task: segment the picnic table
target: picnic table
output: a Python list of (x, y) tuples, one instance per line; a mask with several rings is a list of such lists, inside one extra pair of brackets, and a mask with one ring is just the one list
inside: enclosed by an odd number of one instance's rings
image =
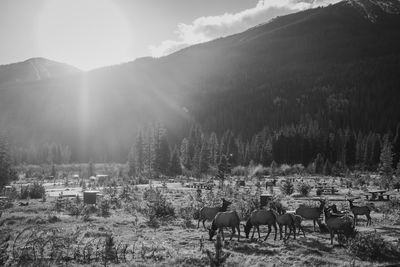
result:
[(190, 183), (186, 185), (187, 187), (191, 188), (204, 189), (211, 190), (214, 186), (214, 184), (207, 182), (192, 182), (194, 183)]
[(316, 188), (322, 190), (323, 193), (327, 194), (331, 194), (333, 195), (338, 192), (338, 189), (337, 189), (333, 186), (319, 185), (317, 186), (316, 187)]
[[(390, 198), (390, 194), (385, 192), (387, 192), (387, 190), (371, 190), (363, 194), (366, 198), (367, 200), (376, 201), (384, 201), (384, 200), (388, 201)], [(386, 196), (386, 200), (385, 198)]]

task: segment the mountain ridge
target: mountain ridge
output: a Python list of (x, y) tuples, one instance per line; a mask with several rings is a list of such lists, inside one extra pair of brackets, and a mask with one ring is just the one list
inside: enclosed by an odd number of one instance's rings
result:
[(137, 131), (154, 122), (162, 123), (167, 127), (172, 144), (178, 144), (187, 133), (192, 124), (198, 123), (206, 133), (215, 132), (220, 136), (229, 129), (247, 140), (267, 126), (274, 131), (293, 125), (317, 123), (322, 130), (328, 132), (332, 129), (350, 129), (354, 131), (384, 133), (395, 128), (400, 119), (398, 111), (400, 76), (400, 15), (379, 13), (380, 18), (373, 23), (355, 8), (343, 2), (323, 8), (317, 8), (279, 17), (270, 22), (237, 34), (187, 48), (162, 58), (144, 58), (119, 65), (101, 68), (78, 75), (29, 82), (0, 85), (0, 128), (5, 129), (14, 139), (15, 146), (26, 147), (52, 142), (71, 146), (73, 160), (80, 161), (105, 157), (115, 161), (124, 161)]
[(63, 63), (40, 57), (30, 58), (26, 60), (19, 62), (2, 65), (0, 65), (0, 84), (25, 82), (38, 81), (54, 78), (60, 77), (68, 75), (80, 73), (82, 71), (77, 68)]

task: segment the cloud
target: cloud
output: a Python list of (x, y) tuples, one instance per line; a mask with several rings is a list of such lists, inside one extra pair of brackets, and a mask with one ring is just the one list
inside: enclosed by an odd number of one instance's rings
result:
[(212, 40), (221, 37), (230, 35), (241, 32), (247, 29), (268, 21), (274, 17), (284, 15), (306, 9), (335, 3), (341, 0), (260, 0), (255, 7), (236, 13), (227, 13), (217, 16), (211, 16), (199, 17), (189, 24), (180, 23), (176, 32), (177, 38), (174, 40), (166, 40), (157, 45), (153, 45), (149, 47), (153, 57), (160, 57), (170, 54), (188, 46)]

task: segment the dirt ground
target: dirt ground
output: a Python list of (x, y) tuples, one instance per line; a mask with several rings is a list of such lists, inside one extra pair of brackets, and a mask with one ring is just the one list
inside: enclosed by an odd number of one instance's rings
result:
[[(188, 221), (181, 218), (158, 220), (158, 227), (149, 226), (148, 218), (139, 212), (128, 212), (123, 208), (112, 209), (109, 217), (101, 217), (94, 214), (84, 221), (81, 216), (72, 216), (63, 211), (57, 212), (54, 208), (56, 200), (55, 189), (50, 186), (46, 189), (48, 196), (45, 203), (41, 200), (29, 200), (29, 206), (19, 206), (19, 202), (26, 201), (16, 201), (12, 207), (3, 211), (0, 221), (0, 237), (2, 241), (9, 235), (8, 254), (12, 255), (22, 250), (21, 246), (26, 245), (25, 241), (32, 235), (39, 236), (38, 232), (46, 234), (57, 229), (58, 235), (67, 236), (77, 236), (74, 240), (83, 246), (89, 242), (100, 242), (110, 233), (113, 237), (117, 246), (127, 244), (126, 258), (118, 263), (108, 263), (109, 265), (126, 266), (209, 266), (209, 260), (206, 251), (215, 252), (214, 241), (208, 241), (208, 231), (201, 226), (197, 229), (197, 220)], [(223, 254), (229, 254), (226, 261), (226, 266), (376, 266), (385, 266), (394, 262), (374, 262), (364, 261), (352, 255), (345, 246), (338, 245), (336, 236), (333, 247), (330, 243), (329, 233), (313, 232), (312, 221), (304, 221), (303, 225), (306, 232), (306, 237), (298, 235), (295, 241), (292, 237), (286, 242), (279, 240), (279, 234), (275, 242), (273, 231), (267, 241), (263, 241), (267, 231), (267, 227), (261, 227), (262, 240), (250, 240), (245, 238), (242, 226), (240, 240), (236, 234), (231, 242), (229, 239), (230, 233), (228, 228), (225, 232), (225, 240), (222, 248)], [(386, 202), (375, 202), (376, 211), (372, 212), (372, 226), (365, 226), (366, 218), (360, 218), (356, 228), (360, 232), (378, 232), (386, 240), (398, 246), (400, 245), (400, 227), (398, 218), (399, 214), (385, 214), (377, 212), (380, 205), (386, 205)], [(187, 195), (196, 193), (194, 189), (183, 188), (180, 184), (169, 184), (163, 190), (168, 199), (173, 202), (176, 209), (185, 204)], [(332, 203), (336, 203), (340, 209), (348, 210), (348, 203), (342, 200), (349, 194), (348, 189), (340, 188), (339, 193), (333, 196), (326, 196)], [(290, 210), (294, 209), (301, 203), (308, 203), (316, 205), (313, 200), (297, 197), (284, 197), (281, 202)], [(103, 264), (94, 261), (86, 265), (90, 266)], [(81, 192), (80, 188), (69, 189), (70, 192)], [(67, 265), (81, 265), (71, 260)], [(143, 192), (146, 186), (139, 186), (139, 192)], [(353, 194), (360, 193), (352, 189)], [(273, 191), (279, 191), (277, 186)], [(206, 222), (207, 227), (211, 222)]]

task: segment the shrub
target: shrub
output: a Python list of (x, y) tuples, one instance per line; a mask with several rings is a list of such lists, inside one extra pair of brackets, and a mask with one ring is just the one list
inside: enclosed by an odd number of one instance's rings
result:
[(139, 176), (137, 179), (137, 184), (149, 184), (149, 179), (143, 176)]
[(188, 206), (186, 207), (182, 207), (179, 212), (180, 213), (180, 217), (184, 220), (184, 224), (183, 225), (187, 228), (191, 228), (194, 226), (192, 220), (192, 219), (197, 212), (194, 208), (195, 207)]
[(102, 217), (108, 217), (110, 214), (110, 201), (106, 199), (103, 199), (100, 203), (99, 208), (98, 215)]
[(351, 242), (349, 248), (350, 252), (358, 257), (363, 260), (376, 261), (395, 261), (400, 257), (400, 253), (399, 249), (394, 246), (390, 243), (385, 241), (378, 233), (374, 232), (375, 233), (365, 233), (367, 234), (359, 233)]
[(113, 237), (110, 233), (110, 235), (107, 235), (105, 240), (104, 249), (103, 260), (104, 266), (107, 266), (107, 262), (118, 263), (118, 255), (116, 245)]
[(290, 180), (292, 179), (285, 179), (285, 180), (282, 185), (281, 183), (280, 189), (281, 191), (284, 195), (289, 195), (293, 194), (294, 190), (294, 186), (292, 181)]
[(76, 205), (76, 204), (69, 201), (66, 204), (66, 210), (70, 216), (77, 216), (81, 215), (82, 211), (83, 211), (84, 207), (83, 205)]
[(323, 192), (323, 189), (321, 188), (317, 188), (316, 193), (317, 196), (321, 196)]
[(247, 168), (243, 166), (237, 166), (232, 169), (231, 174), (234, 176), (243, 176), (247, 175)]
[(311, 190), (311, 186), (309, 184), (302, 182), (300, 183), (299, 183), (297, 187), (297, 191), (302, 195), (300, 196), (308, 196)]
[(168, 201), (166, 199), (159, 190), (154, 190), (154, 194), (153, 199), (148, 205), (149, 209), (148, 211), (149, 215), (153, 215), (158, 218), (174, 217), (175, 215), (175, 211), (173, 205)]
[(35, 182), (32, 186), (29, 187), (29, 197), (32, 199), (43, 199), (43, 197), (45, 194), (45, 190), (44, 186), (40, 184)]
[(29, 196), (29, 187), (21, 187), (20, 193), (19, 195), (19, 199), (27, 199)]

